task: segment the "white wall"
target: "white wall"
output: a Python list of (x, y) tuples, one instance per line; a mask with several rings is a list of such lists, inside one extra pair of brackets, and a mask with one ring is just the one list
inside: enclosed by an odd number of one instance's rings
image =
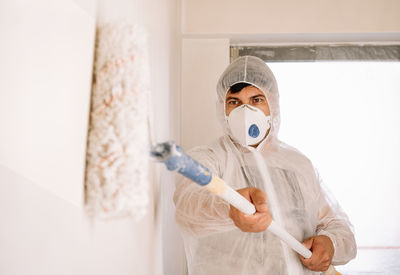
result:
[(134, 223), (128, 219), (109, 222), (96, 222), (91, 224), (80, 208), (62, 199), (30, 180), (13, 171), (0, 166), (0, 214), (1, 218), (0, 237), (0, 274), (27, 275), (99, 275), (116, 274), (120, 275), (143, 274), (154, 274), (158, 264), (154, 259), (155, 244), (151, 241), (156, 228), (147, 225), (155, 218), (150, 211), (149, 219), (138, 223)]
[(1, 128), (0, 143), (0, 164), (5, 166), (34, 181), (41, 187), (78, 206), (82, 204), (83, 197), (82, 180), (84, 169), (88, 114), (91, 80), (91, 74), (95, 25), (94, 10), (85, 10), (72, 1), (61, 1), (57, 3), (50, 0), (41, 0), (40, 2), (24, 1), (1, 1), (0, 6), (0, 34), (1, 38), (0, 49), (0, 121)]
[(258, 33), (262, 34), (271, 33), (353, 33), (400, 32), (400, 2), (396, 0), (330, 0), (326, 1), (314, 0), (299, 1), (295, 0), (258, 0), (250, 1), (240, 0), (236, 1), (224, 0), (217, 1), (209, 0), (184, 0), (183, 11), (183, 33), (190, 33), (203, 34)]
[[(84, 216), (82, 203), (85, 153), (95, 24), (96, 18), (101, 22), (124, 18), (144, 26), (149, 31), (149, 42), (155, 123), (155, 134), (158, 140), (179, 139), (179, 96), (180, 80), (179, 1), (138, 1), (98, 1), (96, 15), (95, 0), (21, 1), (1, 1), (0, 6), (0, 93), (0, 244), (0, 274), (100, 274), (160, 274), (164, 272), (162, 262), (167, 262), (165, 274), (182, 274), (184, 269), (182, 248), (179, 244), (180, 238), (174, 226), (172, 197), (173, 187), (173, 177), (158, 166), (154, 166), (148, 215), (138, 223), (127, 219), (105, 222), (99, 221), (92, 223)], [(161, 243), (162, 231), (169, 237), (167, 242)], [(169, 252), (162, 258), (162, 246)], [(156, 182), (163, 178), (162, 186)]]
[(229, 63), (229, 39), (183, 39), (182, 46), (182, 105), (181, 103), (182, 115), (181, 119), (182, 123), (182, 147), (186, 150), (197, 145), (210, 143), (223, 133), (216, 116), (215, 100), (216, 98), (216, 84), (220, 75)]

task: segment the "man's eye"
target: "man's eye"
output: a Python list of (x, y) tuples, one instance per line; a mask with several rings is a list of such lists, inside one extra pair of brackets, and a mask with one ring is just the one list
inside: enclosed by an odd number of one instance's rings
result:
[(258, 98), (254, 98), (254, 102), (256, 103), (260, 103), (264, 102), (264, 99), (260, 97)]
[(229, 103), (227, 104), (232, 105), (236, 105), (240, 103), (236, 100), (232, 100), (227, 102)]

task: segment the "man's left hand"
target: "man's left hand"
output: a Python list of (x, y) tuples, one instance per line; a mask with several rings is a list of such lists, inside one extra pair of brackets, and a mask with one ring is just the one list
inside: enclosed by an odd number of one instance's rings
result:
[(311, 258), (307, 259), (301, 256), (300, 255), (300, 259), (304, 266), (313, 271), (326, 271), (329, 267), (331, 263), (334, 253), (334, 247), (332, 242), (330, 238), (326, 236), (321, 235), (319, 236), (314, 236), (310, 238), (303, 242), (303, 245), (312, 251), (312, 255)]

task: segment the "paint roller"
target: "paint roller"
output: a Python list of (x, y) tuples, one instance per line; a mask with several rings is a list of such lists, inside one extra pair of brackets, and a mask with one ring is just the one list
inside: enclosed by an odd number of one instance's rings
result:
[[(131, 216), (138, 219), (145, 215), (147, 202), (147, 162), (141, 160), (146, 159), (149, 131), (145, 131), (148, 111), (149, 84), (145, 35), (139, 27), (128, 24), (111, 23), (100, 26), (97, 31), (96, 48), (96, 59), (94, 69), (94, 83), (92, 97), (90, 127), (88, 137), (88, 145), (85, 190), (86, 209), (89, 215), (105, 218), (112, 218), (126, 216)], [(169, 170), (176, 171), (207, 189), (214, 194), (222, 198), (244, 213), (250, 215), (255, 213), (255, 206), (248, 201), (208, 169), (184, 153), (182, 149), (172, 142), (164, 142), (151, 147), (151, 155), (159, 161), (164, 162)], [(306, 258), (311, 257), (311, 252), (303, 246), (273, 220), (268, 229), (301, 255)]]
[[(255, 206), (233, 189), (220, 178), (214, 174), (206, 167), (199, 163), (184, 152), (182, 148), (177, 145), (173, 142), (162, 142), (152, 147), (151, 152), (152, 157), (165, 164), (168, 170), (177, 172), (194, 182), (209, 190), (212, 193), (220, 197), (247, 215), (253, 215), (256, 211)], [(272, 221), (267, 229), (299, 254), (306, 258), (311, 258), (312, 252), (305, 247), (276, 222)], [(340, 275), (331, 264), (328, 270), (323, 273), (326, 275)]]
[(128, 217), (138, 220), (147, 215), (149, 198), (148, 192), (149, 186), (149, 161), (142, 161), (149, 158), (149, 137), (148, 116), (151, 112), (149, 104), (150, 84), (146, 35), (145, 30), (140, 26), (126, 22), (115, 21), (98, 25), (96, 32), (95, 57), (93, 72), (93, 81), (90, 116), (87, 145), (85, 189), (85, 208), (87, 215), (94, 218), (109, 219)]

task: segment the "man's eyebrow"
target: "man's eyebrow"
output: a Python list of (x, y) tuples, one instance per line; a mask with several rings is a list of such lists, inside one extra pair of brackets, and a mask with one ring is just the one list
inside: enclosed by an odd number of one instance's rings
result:
[(230, 96), (226, 98), (226, 102), (227, 101), (231, 99), (240, 100), (239, 98)]
[(266, 98), (264, 94), (260, 94), (250, 97), (253, 98), (260, 97), (260, 96), (264, 98)]

